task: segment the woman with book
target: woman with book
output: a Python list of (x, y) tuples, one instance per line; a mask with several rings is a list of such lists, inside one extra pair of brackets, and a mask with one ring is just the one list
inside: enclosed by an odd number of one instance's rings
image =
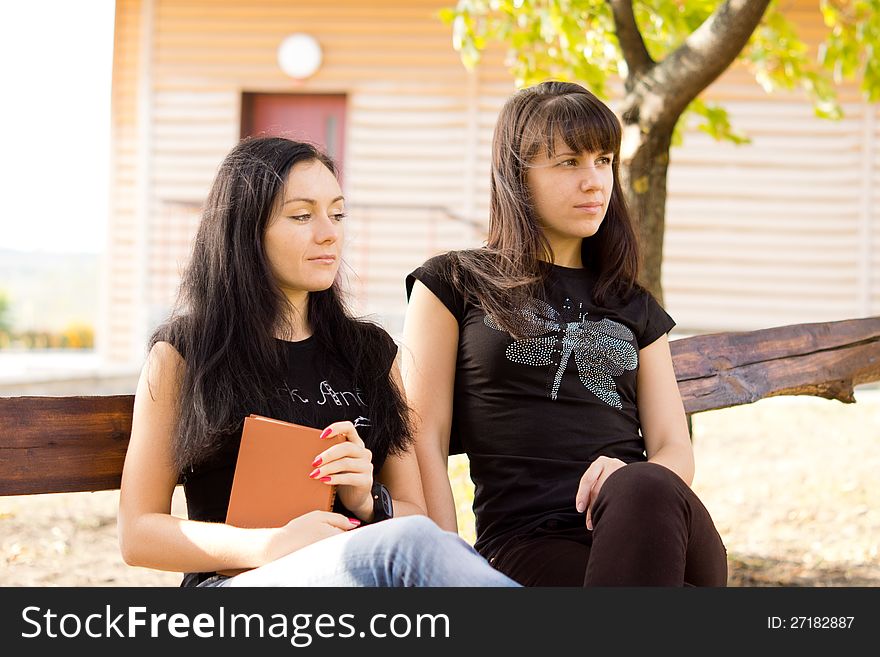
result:
[(529, 586), (666, 585), (725, 585), (727, 576), (726, 551), (707, 511), (689, 486), (694, 472), (693, 452), (666, 336), (675, 322), (638, 282), (638, 248), (618, 178), (622, 127), (613, 112), (579, 84), (546, 82), (513, 94), (499, 115), (493, 139), (489, 234), (486, 247), (434, 256), (407, 278), (409, 301), (403, 340), (405, 388), (417, 421), (416, 446), (429, 515), (448, 531), (456, 528), (455, 510), (447, 474), (447, 455), (465, 450), (475, 486), (476, 548), (500, 571)]
[[(516, 586), (453, 533), (442, 531), (424, 515), (424, 500), (412, 445), (408, 411), (395, 362), (396, 345), (380, 326), (351, 317), (344, 307), (338, 274), (345, 230), (345, 205), (333, 162), (311, 145), (276, 137), (244, 139), (222, 162), (207, 199), (174, 312), (154, 333), (136, 393), (131, 438), (124, 467), (118, 517), (120, 548), (127, 564), (185, 573), (182, 586)], [(225, 522), (244, 418), (254, 414), (325, 430), (322, 437), (340, 436), (345, 439), (315, 455), (312, 472), (291, 472), (290, 477), (309, 477), (337, 490), (335, 511), (310, 511), (277, 528), (239, 528)], [(171, 515), (172, 492), (179, 481), (183, 482), (189, 518)]]

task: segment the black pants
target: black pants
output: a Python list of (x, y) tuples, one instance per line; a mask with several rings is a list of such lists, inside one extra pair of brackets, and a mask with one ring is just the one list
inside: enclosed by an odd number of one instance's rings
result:
[(561, 526), (559, 521), (550, 520), (533, 532), (508, 541), (491, 560), (493, 566), (525, 586), (725, 586), (727, 582), (726, 550), (709, 514), (696, 495), (682, 479), (664, 466), (643, 462), (630, 464), (612, 473), (603, 486), (595, 502), (592, 514), (594, 531), (587, 531), (585, 524)]

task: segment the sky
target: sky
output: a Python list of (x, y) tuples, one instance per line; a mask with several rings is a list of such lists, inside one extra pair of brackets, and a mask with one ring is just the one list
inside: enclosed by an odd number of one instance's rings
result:
[(4, 2), (0, 6), (0, 79), (3, 91), (0, 113), (2, 163), (0, 169), (0, 248), (24, 251), (104, 253), (109, 199), (110, 103), (114, 17), (114, 0), (52, 0)]

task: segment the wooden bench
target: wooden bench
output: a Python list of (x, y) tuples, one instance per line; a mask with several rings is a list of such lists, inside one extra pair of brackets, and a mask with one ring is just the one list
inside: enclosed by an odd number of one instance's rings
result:
[[(783, 395), (813, 395), (849, 403), (854, 402), (853, 386), (880, 380), (880, 317), (824, 323), (794, 325), (747, 332), (709, 334), (671, 341), (676, 374), (687, 414), (754, 402), (765, 397)], [(0, 496), (118, 489), (131, 428), (133, 395), (118, 396), (24, 397), (0, 397)]]

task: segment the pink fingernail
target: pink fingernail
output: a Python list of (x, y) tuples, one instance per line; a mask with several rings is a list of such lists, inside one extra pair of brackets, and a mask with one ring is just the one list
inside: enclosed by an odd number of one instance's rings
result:
[(315, 469), (314, 471), (309, 474), (309, 477), (314, 479), (316, 476), (320, 474), (320, 470), (319, 469)]
[(357, 526), (361, 525), (361, 521), (355, 518), (348, 518), (349, 522)]
[(332, 434), (332, 429), (328, 428), (322, 432), (322, 433), (320, 437), (321, 439), (325, 439), (326, 438), (331, 434)]
[(316, 467), (322, 464), (322, 459), (321, 457), (317, 457), (312, 463), (313, 467)]
[(330, 476), (323, 476), (325, 477), (321, 477), (319, 481), (324, 482), (328, 482), (332, 479), (331, 478)]

